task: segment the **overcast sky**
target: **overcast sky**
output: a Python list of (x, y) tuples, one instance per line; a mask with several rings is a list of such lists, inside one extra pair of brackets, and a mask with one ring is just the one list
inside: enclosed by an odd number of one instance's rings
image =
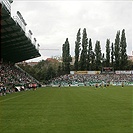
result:
[[(132, 2), (130, 1), (80, 1), (82, 0), (76, 1), (68, 1), (70, 0), (62, 1), (55, 1), (48, 0), (50, 1), (42, 0), (21, 0), (17, 1), (15, 0), (12, 4), (12, 16), (15, 16), (17, 11), (20, 11), (27, 24), (26, 29), (31, 30), (33, 34), (32, 38), (36, 37), (38, 43), (40, 44), (40, 49), (45, 49), (40, 51), (41, 57), (33, 59), (29, 61), (39, 61), (47, 58), (53, 56), (61, 56), (62, 52), (62, 45), (65, 41), (67, 37), (70, 44), (70, 54), (74, 57), (74, 52), (76, 36), (79, 28), (81, 28), (81, 35), (84, 28), (86, 28), (87, 33), (87, 37), (92, 39), (93, 47), (94, 48), (96, 40), (100, 41), (102, 52), (105, 52), (105, 48), (106, 40), (110, 39), (111, 43), (115, 41), (115, 37), (118, 30), (122, 31), (122, 29), (125, 29), (126, 36), (127, 42), (127, 51), (128, 55), (131, 55), (132, 47)], [(56, 49), (54, 50), (46, 50), (48, 49)]]

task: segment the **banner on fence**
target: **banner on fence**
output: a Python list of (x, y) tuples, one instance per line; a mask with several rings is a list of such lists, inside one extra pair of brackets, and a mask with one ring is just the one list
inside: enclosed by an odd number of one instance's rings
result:
[(102, 72), (100, 71), (70, 71), (70, 74), (82, 74), (80, 75), (87, 74), (100, 74)]
[(122, 71), (115, 71), (116, 74), (133, 74), (133, 71), (127, 70), (128, 71), (124, 70)]

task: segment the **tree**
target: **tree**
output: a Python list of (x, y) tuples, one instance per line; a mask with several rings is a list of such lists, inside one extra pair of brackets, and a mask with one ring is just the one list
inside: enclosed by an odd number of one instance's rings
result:
[(91, 53), (91, 70), (95, 70), (96, 69), (95, 58), (95, 54), (93, 50)]
[(80, 60), (80, 69), (83, 70), (87, 70), (87, 52), (88, 40), (86, 30), (86, 28), (84, 28), (83, 31), (82, 44), (82, 50)]
[(111, 66), (114, 67), (114, 44), (112, 42), (111, 49)]
[(62, 69), (60, 65), (59, 64), (57, 71), (57, 76), (60, 76), (62, 73)]
[(77, 37), (75, 43), (75, 58), (74, 67), (75, 71), (79, 70), (79, 56), (80, 52), (81, 48), (80, 50), (81, 42), (80, 43), (81, 39), (81, 35), (80, 30), (79, 28), (77, 35)]
[(54, 78), (56, 74), (52, 66), (48, 67), (46, 74), (45, 80), (47, 81), (53, 78), (53, 76)]
[(102, 67), (105, 67), (106, 66), (106, 62), (105, 55), (103, 52), (102, 57)]
[(87, 69), (90, 70), (91, 70), (91, 66), (93, 53), (92, 48), (92, 42), (90, 37), (89, 42), (88, 50), (87, 61)]
[(125, 30), (123, 28), (122, 32), (120, 44), (120, 49), (121, 47), (120, 52), (120, 58), (121, 56), (120, 61), (120, 67), (121, 69), (125, 69), (125, 67), (127, 63), (127, 57), (126, 48), (127, 46), (125, 34)]
[(109, 67), (110, 63), (110, 41), (111, 40), (107, 39), (106, 44), (106, 66)]
[(96, 66), (96, 70), (100, 70), (101, 68), (101, 61), (102, 57), (101, 50), (100, 41), (96, 41), (95, 48), (95, 55), (96, 59), (95, 60)]
[(66, 38), (66, 40), (64, 44), (63, 45), (62, 49), (63, 51), (62, 56), (63, 64), (64, 74), (66, 74), (70, 73), (70, 63), (72, 59), (70, 55), (70, 48), (68, 38)]
[(117, 32), (114, 45), (114, 51), (115, 63), (115, 67), (116, 71), (118, 69), (120, 69), (120, 31), (117, 31)]

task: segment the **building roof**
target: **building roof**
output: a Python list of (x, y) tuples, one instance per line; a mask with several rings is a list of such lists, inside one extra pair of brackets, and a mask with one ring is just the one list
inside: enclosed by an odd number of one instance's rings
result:
[(128, 56), (128, 60), (131, 60), (133, 63), (133, 56)]
[(51, 58), (47, 58), (46, 61), (54, 62), (58, 62), (58, 60)]
[(11, 3), (7, 0), (6, 2), (3, 0), (0, 3), (1, 13), (0, 11), (1, 19), (1, 59), (4, 61), (8, 61), (16, 63), (19, 62), (26, 60), (35, 58), (41, 56), (36, 46), (32, 41), (25, 31), (26, 22), (25, 24), (20, 16), (20, 12), (18, 12), (18, 16), (12, 17), (11, 16)]

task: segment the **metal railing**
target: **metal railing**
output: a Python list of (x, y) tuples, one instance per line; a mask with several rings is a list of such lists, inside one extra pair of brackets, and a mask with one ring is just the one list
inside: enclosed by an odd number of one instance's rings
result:
[(14, 21), (19, 24), (19, 25), (22, 29), (25, 33), (26, 28), (24, 24), (18, 16), (13, 16)]
[(33, 46), (35, 46), (35, 50), (36, 48), (39, 52), (39, 50), (36, 38), (32, 38), (32, 34), (29, 32), (24, 34), (26, 35), (26, 37), (30, 40)]
[(10, 14), (11, 12), (11, 2), (10, 4), (9, 0), (0, 0), (0, 4), (1, 2), (3, 6), (4, 5), (9, 12)]
[[(35, 39), (36, 38), (32, 39), (32, 33), (30, 29), (28, 33), (26, 33), (26, 27), (27, 23), (26, 25), (25, 21), (21, 15), (22, 14), (18, 11), (17, 10), (17, 15), (12, 17), (13, 19), (16, 23), (17, 24), (18, 24), (25, 33), (26, 37), (28, 37), (33, 45), (34, 45), (37, 50), (38, 50), (37, 47), (37, 43)], [(3, 8), (4, 6), (9, 13), (10, 15), (11, 13), (11, 3), (14, 1), (12, 0), (0, 0), (0, 2), (2, 5)]]
[(32, 36), (29, 32), (25, 34), (27, 37), (28, 38), (31, 40), (32, 43)]

